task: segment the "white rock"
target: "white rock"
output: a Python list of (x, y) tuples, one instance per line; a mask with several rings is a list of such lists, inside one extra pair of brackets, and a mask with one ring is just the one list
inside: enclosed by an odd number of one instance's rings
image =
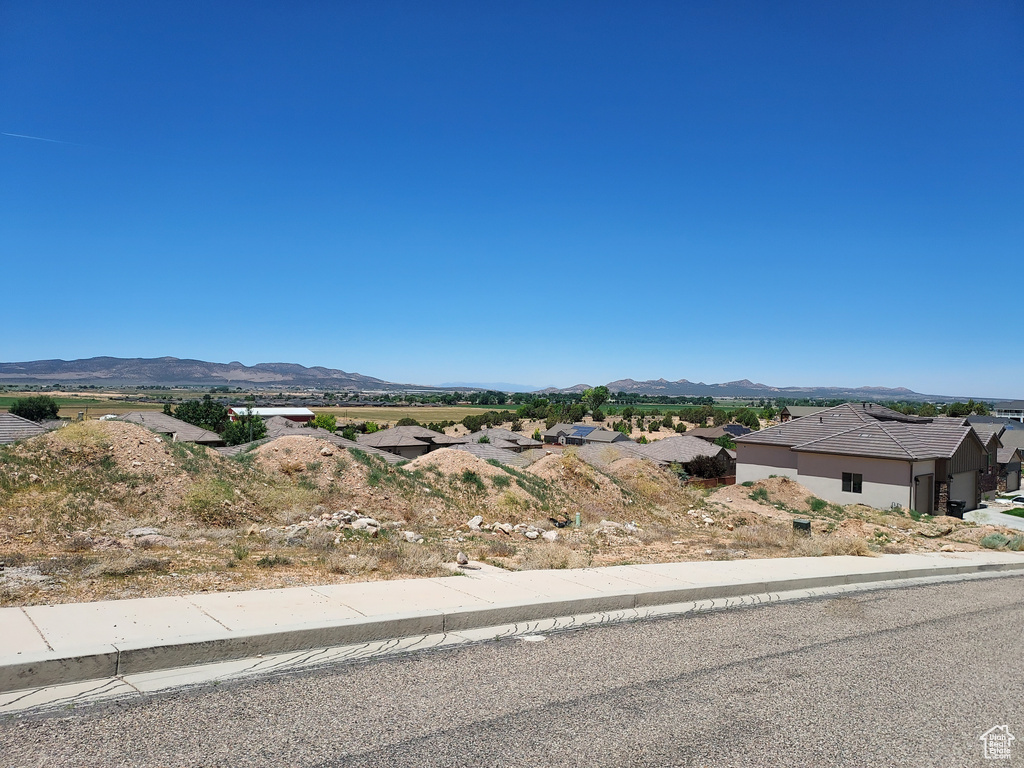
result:
[(529, 539), (533, 540), (538, 539), (539, 535), (537, 531), (527, 530), (524, 535)]
[(483, 520), (482, 516), (478, 515), (472, 518), (467, 522), (467, 526), (472, 530), (476, 531), (480, 530)]
[(513, 528), (510, 524), (506, 523), (500, 523), (493, 526), (494, 530), (499, 531), (507, 535), (511, 535), (513, 532)]
[(461, 565), (464, 565), (469, 563), (468, 557), (465, 553), (460, 551), (457, 555), (456, 562)]
[(352, 522), (352, 527), (356, 530), (367, 530), (372, 528), (376, 529), (380, 528), (380, 524), (376, 519), (365, 517), (361, 517)]
[(405, 541), (412, 543), (418, 543), (423, 541), (424, 537), (416, 532), (410, 531), (403, 531), (402, 535)]
[(320, 450), (320, 455), (325, 456), (332, 456), (334, 453), (333, 449), (326, 446)]
[(559, 537), (558, 531), (554, 530), (550, 530), (545, 532), (541, 535), (543, 539), (547, 541), (552, 542), (556, 541)]

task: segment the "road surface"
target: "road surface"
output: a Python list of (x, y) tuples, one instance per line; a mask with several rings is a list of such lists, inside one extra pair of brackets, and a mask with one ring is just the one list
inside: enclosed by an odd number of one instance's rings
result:
[[(1024, 765), (1024, 575), (881, 591), (552, 634), (537, 642), (514, 639), (360, 663), (291, 676), (180, 691), (147, 701), (0, 722), (0, 766), (792, 766), (919, 766)], [(985, 761), (981, 734), (1003, 724), (1017, 737), (1011, 761)]]

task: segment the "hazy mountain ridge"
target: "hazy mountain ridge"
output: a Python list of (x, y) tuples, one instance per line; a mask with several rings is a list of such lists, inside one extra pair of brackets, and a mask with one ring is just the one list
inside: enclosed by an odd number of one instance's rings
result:
[[(360, 374), (320, 366), (308, 367), (293, 363), (263, 363), (247, 366), (237, 361), (219, 363), (171, 357), (143, 358), (94, 357), (80, 360), (42, 360), (22, 362), (0, 363), (0, 382), (34, 384), (73, 383), (112, 386), (172, 385), (307, 388), (372, 391), (377, 390), (418, 390), (443, 389), (448, 387), (396, 383)], [(730, 382), (709, 384), (682, 379), (671, 381), (663, 379), (640, 381), (626, 378), (610, 382), (606, 385), (612, 392), (672, 396), (703, 396), (748, 398), (777, 397), (830, 399), (835, 398), (886, 400), (952, 400), (950, 396), (920, 394), (904, 387), (774, 387), (744, 379)], [(538, 393), (580, 393), (589, 388), (590, 384), (579, 384), (569, 387), (540, 389)]]
[(0, 382), (41, 384), (58, 382), (115, 386), (173, 385), (317, 387), (359, 390), (390, 389), (411, 385), (398, 385), (376, 378), (323, 367), (308, 367), (291, 363), (263, 363), (247, 366), (237, 361), (218, 363), (170, 357), (152, 358), (129, 358), (96, 357), (80, 360), (46, 360), (0, 364)]

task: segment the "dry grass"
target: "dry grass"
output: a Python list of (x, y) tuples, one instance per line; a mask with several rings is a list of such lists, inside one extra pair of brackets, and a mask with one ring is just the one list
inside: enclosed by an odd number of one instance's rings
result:
[(556, 542), (552, 543), (546, 542), (540, 545), (525, 550), (518, 565), (519, 570), (575, 569), (589, 567), (593, 558), (587, 553)]
[(767, 550), (776, 553), (783, 551), (790, 556), (816, 556), (839, 555), (873, 556), (866, 539), (839, 534), (825, 534), (808, 536), (794, 533), (791, 526), (765, 524), (744, 526), (737, 529), (733, 537), (733, 546), (756, 550)]

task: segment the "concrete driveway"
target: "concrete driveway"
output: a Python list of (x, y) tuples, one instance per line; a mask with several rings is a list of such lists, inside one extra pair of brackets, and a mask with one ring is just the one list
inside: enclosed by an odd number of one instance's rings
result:
[(990, 505), (985, 508), (970, 511), (964, 514), (964, 518), (977, 523), (1003, 526), (1014, 529), (1024, 531), (1024, 518), (1006, 514), (1002, 510), (1013, 509), (1024, 509), (1019, 505), (1013, 507), (992, 502), (986, 502)]

